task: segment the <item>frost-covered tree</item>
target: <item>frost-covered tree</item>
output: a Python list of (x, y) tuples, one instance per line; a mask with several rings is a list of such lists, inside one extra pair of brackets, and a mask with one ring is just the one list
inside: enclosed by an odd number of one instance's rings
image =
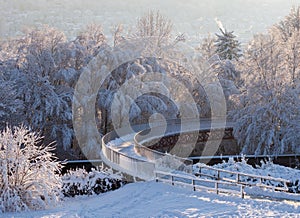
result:
[[(13, 125), (22, 123), (27, 126), (29, 126), (43, 135), (48, 135), (44, 139), (46, 143), (53, 141), (57, 141), (59, 153), (64, 158), (66, 157), (62, 154), (67, 150), (68, 154), (73, 143), (72, 111), (71, 105), (75, 85), (80, 75), (81, 69), (97, 54), (101, 47), (105, 42), (105, 38), (100, 25), (91, 25), (74, 40), (68, 41), (63, 33), (51, 27), (45, 26), (41, 28), (28, 30), (22, 37), (1, 42), (0, 47), (0, 58), (1, 86), (1, 92), (7, 93), (2, 97), (3, 111), (2, 117), (3, 127), (7, 124)], [(15, 111), (17, 113), (11, 113), (6, 117), (7, 113)], [(18, 105), (14, 103), (18, 101)]]
[[(203, 73), (201, 77), (196, 78), (192, 71), (187, 69), (175, 62), (159, 58), (151, 57), (142, 57), (124, 64), (115, 69), (105, 81), (99, 91), (97, 103), (98, 117), (99, 125), (101, 129), (101, 133), (104, 134), (112, 128), (112, 116), (114, 116), (118, 124), (122, 125), (127, 115), (132, 125), (136, 124), (147, 123), (150, 116), (157, 113), (162, 114), (165, 119), (171, 119), (180, 118), (183, 113), (180, 113), (181, 103), (186, 101), (187, 97), (187, 92), (191, 95), (198, 110), (196, 113), (201, 117), (211, 117), (211, 106), (206, 92), (210, 92), (210, 94), (219, 93), (214, 91), (219, 88), (216, 75), (204, 70), (199, 72)], [(154, 82), (143, 82), (144, 83), (135, 82), (135, 79), (140, 78), (142, 82), (145, 77), (154, 73), (161, 75), (160, 80), (157, 77), (155, 81), (162, 83), (158, 84)], [(127, 93), (135, 93), (136, 99), (126, 93), (123, 95), (117, 92), (127, 84)], [(172, 85), (171, 81), (172, 79), (181, 83), (185, 87), (185, 91), (180, 89), (177, 85)], [(216, 100), (212, 104), (219, 102), (222, 95), (216, 94), (213, 99)], [(130, 106), (129, 112), (123, 109)], [(112, 109), (113, 99), (116, 103)], [(164, 94), (172, 91), (172, 95)], [(192, 108), (185, 105), (187, 109), (192, 110)], [(140, 90), (150, 90), (144, 93)], [(223, 101), (220, 107), (225, 107)], [(194, 116), (194, 113), (189, 113), (189, 116)], [(113, 126), (117, 128), (121, 126)]]
[[(124, 118), (128, 115), (123, 113), (129, 113), (129, 118), (131, 124), (136, 124), (147, 123), (150, 116), (156, 113), (160, 113), (167, 119), (172, 119), (180, 117), (180, 102), (184, 102), (187, 98), (186, 91), (194, 98), (194, 102), (197, 104), (199, 116), (206, 117), (211, 116), (210, 111), (210, 105), (204, 89), (202, 85), (208, 83), (207, 76), (203, 73), (202, 81), (197, 80), (193, 73), (177, 63), (159, 58), (151, 57), (142, 57), (130, 62), (125, 63), (114, 70), (104, 82), (99, 91), (97, 102), (98, 118), (98, 122), (102, 135), (112, 128), (112, 115), (114, 115), (118, 123), (122, 123)], [(161, 74), (161, 78), (156, 82), (161, 82), (160, 86), (154, 82), (148, 82), (140, 83), (134, 81), (143, 81), (143, 78), (154, 73)], [(169, 84), (172, 79), (179, 82), (185, 86), (186, 92), (178, 89), (180, 88)], [(136, 99), (125, 93), (125, 95), (117, 94), (118, 91), (127, 84), (127, 93), (135, 93)], [(113, 100), (118, 107), (111, 108)], [(129, 106), (131, 110), (125, 111), (124, 106)], [(149, 90), (146, 94), (141, 90)], [(173, 90), (173, 95), (167, 94)], [(175, 102), (179, 103), (177, 106)], [(214, 81), (209, 81), (213, 83)]]
[(283, 41), (287, 41), (293, 34), (298, 33), (299, 33), (300, 29), (300, 8), (299, 6), (297, 7), (293, 7), (288, 15), (281, 21), (272, 28), (279, 30), (279, 34)]
[(291, 78), (291, 80), (292, 80), (294, 84), (300, 77), (300, 32), (298, 31), (292, 33), (288, 38), (284, 39), (280, 37), (279, 38), (280, 34), (278, 34), (278, 30), (274, 28), (272, 34), (276, 41), (279, 47), (282, 49), (281, 54), (284, 57), (282, 62), (283, 66), (284, 69)]
[(200, 52), (203, 59), (209, 61), (210, 59), (214, 60), (218, 57), (216, 57), (215, 37), (209, 35), (203, 39), (200, 44), (196, 51), (198, 51)]
[[(130, 121), (134, 124), (146, 123), (151, 115), (155, 113), (161, 113), (165, 118), (170, 119), (178, 117), (178, 110), (175, 104), (166, 96), (162, 96), (159, 92), (155, 93), (154, 87), (148, 87), (149, 93), (144, 94), (132, 84), (133, 92), (141, 96), (136, 99), (131, 99), (130, 95), (124, 96), (115, 96), (116, 92), (128, 81), (135, 78), (134, 77), (143, 75), (149, 73), (157, 72), (165, 75), (178, 76), (177, 79), (183, 81), (185, 80), (192, 92), (191, 84), (188, 79), (188, 73), (186, 72), (180, 74), (179, 69), (164, 61), (157, 58), (140, 58), (132, 62), (126, 63), (120, 66), (115, 70), (111, 74), (105, 81), (98, 94), (98, 106), (100, 122), (102, 127), (102, 133), (108, 132), (107, 128), (111, 128), (111, 120), (112, 112), (119, 117), (120, 122), (122, 122), (122, 117), (125, 117), (126, 112), (121, 105), (131, 104), (129, 114)], [(111, 104), (114, 98), (116, 98), (116, 100), (121, 107), (111, 110)], [(147, 86), (145, 82), (143, 86)]]
[(235, 63), (229, 60), (219, 60), (213, 68), (213, 71), (215, 71), (222, 87), (226, 102), (227, 111), (229, 112), (236, 108), (236, 103), (231, 99), (233, 98), (240, 93), (239, 87), (240, 88), (242, 82), (241, 78), (240, 71), (236, 68)]
[(261, 154), (268, 155), (274, 155), (290, 153), (299, 153), (299, 146), (298, 148), (300, 138), (298, 133), (300, 128), (299, 125), (299, 91), (297, 94), (296, 90), (292, 90), (288, 87), (274, 87), (267, 92), (258, 89), (256, 93), (247, 93), (248, 95), (244, 97), (243, 101), (247, 101), (246, 105), (242, 108), (234, 115), (235, 122), (234, 134), (241, 147), (241, 152), (245, 154), (253, 154), (257, 155)]
[(106, 38), (104, 34), (103, 35), (103, 30), (101, 25), (93, 24), (92, 25), (88, 25), (77, 37), (74, 41), (78, 41), (81, 45), (86, 47), (86, 49), (91, 51), (91, 54), (100, 46), (106, 41)]
[(119, 25), (114, 26), (111, 31), (111, 32), (113, 36), (113, 43), (114, 47), (115, 47), (126, 39), (127, 38), (123, 36), (123, 32), (124, 30), (123, 25), (119, 24)]
[(300, 50), (299, 52), (300, 44), (300, 7), (293, 7), (290, 12), (283, 20), (276, 24), (270, 29), (270, 33), (276, 40), (276, 41), (282, 50), (282, 55), (284, 58), (284, 67), (285, 69), (291, 77), (293, 83), (299, 81), (300, 75)]
[(221, 34), (216, 34), (217, 38), (215, 42), (216, 52), (222, 60), (226, 59), (231, 60), (237, 60), (241, 57), (241, 53), (240, 44), (236, 37), (233, 33), (233, 31), (227, 31), (222, 25), (220, 21), (217, 21)]
[(16, 85), (14, 81), (8, 80), (5, 79), (4, 76), (0, 77), (0, 125), (0, 129), (3, 129), (7, 124), (8, 123), (12, 124), (16, 124), (20, 122), (20, 118), (18, 115), (23, 109), (23, 102), (18, 99), (16, 89)]
[(238, 94), (239, 92), (238, 88), (241, 84), (240, 73), (236, 66), (238, 63), (236, 60), (220, 59), (218, 52), (217, 54), (217, 49), (215, 44), (216, 38), (209, 35), (203, 39), (200, 45), (196, 50), (200, 53), (203, 63), (207, 63), (210, 66), (209, 69), (203, 69), (203, 71), (207, 71), (211, 76), (217, 78), (222, 86), (223, 90), (226, 100), (227, 110), (229, 111), (235, 108), (235, 103), (231, 99), (232, 96)]
[(88, 25), (76, 38), (72, 43), (73, 45), (73, 52), (76, 52), (76, 59), (75, 57), (76, 63), (76, 69), (80, 69), (88, 64), (91, 59), (95, 56), (97, 55), (100, 50), (102, 45), (106, 43), (106, 38), (103, 32), (102, 25), (93, 24), (92, 25)]
[(137, 24), (137, 31), (136, 36), (139, 37), (145, 38), (150, 37), (155, 37), (157, 40), (157, 46), (161, 46), (169, 44), (171, 40), (172, 34), (173, 25), (171, 21), (160, 13), (159, 11), (149, 11), (147, 14), (138, 19)]
[(286, 54), (291, 52), (293, 47), (288, 40), (284, 43), (272, 32), (266, 35), (258, 35), (254, 37), (245, 53), (244, 59), (241, 65), (242, 77), (244, 81), (244, 90), (240, 96), (240, 109), (234, 111), (234, 116), (235, 123), (234, 134), (240, 145), (242, 153), (249, 154), (265, 154), (265, 155), (289, 153), (299, 153), (299, 147), (300, 137), (298, 133), (300, 127), (299, 123), (300, 119), (300, 103), (299, 80), (295, 80), (293, 73), (295, 72), (290, 70), (290, 66)]
[[(24, 37), (20, 39), (17, 45), (19, 58), (18, 63), (19, 67), (9, 74), (10, 78), (16, 82), (16, 90), (19, 100), (23, 102), (24, 108), (22, 115), (24, 124), (30, 126), (34, 129), (50, 136), (49, 141), (56, 139), (65, 149), (70, 147), (72, 136), (72, 130), (70, 124), (72, 116), (70, 104), (72, 97), (72, 90), (65, 84), (57, 84), (58, 73), (62, 72), (57, 66), (61, 66), (61, 61), (57, 54), (66, 47), (61, 46), (66, 44), (65, 39), (63, 34), (56, 30), (45, 26), (43, 29), (38, 29), (27, 33)], [(61, 134), (61, 138), (56, 136)]]
[(41, 138), (35, 133), (30, 131), (26, 128), (21, 126), (10, 129), (8, 127), (0, 133), (0, 212), (13, 212), (34, 209), (32, 210), (43, 209), (55, 205), (59, 199), (61, 184), (61, 180), (58, 174), (60, 171), (60, 164), (53, 155), (54, 146), (48, 146), (40, 145)]

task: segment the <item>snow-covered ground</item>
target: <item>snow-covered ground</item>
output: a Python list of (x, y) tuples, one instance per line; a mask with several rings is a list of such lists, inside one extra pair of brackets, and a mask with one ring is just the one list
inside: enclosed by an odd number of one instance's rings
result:
[[(278, 178), (285, 179), (289, 180), (292, 184), (289, 191), (300, 193), (300, 183), (299, 185), (300, 177), (300, 170), (275, 164), (271, 161), (261, 162), (261, 166), (253, 167), (247, 163), (245, 159), (239, 162), (234, 161), (231, 157), (228, 162), (224, 162), (220, 164), (217, 164), (212, 167), (215, 169), (219, 169), (226, 170), (229, 172), (236, 172), (259, 176)], [(203, 168), (205, 169), (201, 169), (202, 173), (208, 175), (215, 176), (216, 171), (207, 169)], [(198, 173), (200, 168), (207, 165), (200, 163), (193, 165), (194, 173)], [(263, 183), (270, 185), (276, 186), (284, 185), (280, 182), (270, 181), (266, 181)], [(254, 184), (258, 183), (258, 181), (255, 181), (249, 177), (246, 176), (240, 179)], [(222, 176), (230, 179), (235, 178), (236, 175), (228, 173), (224, 173)], [(300, 194), (299, 199), (300, 201)]]
[(254, 199), (248, 198), (242, 199), (236, 196), (222, 195), (216, 195), (215, 193), (201, 192), (193, 192), (192, 190), (176, 187), (161, 183), (151, 182), (142, 182), (129, 184), (115, 191), (109, 192), (96, 196), (71, 198), (67, 199), (57, 207), (52, 209), (41, 211), (18, 213), (9, 213), (0, 215), (2, 217), (58, 217), (300, 217), (300, 202), (284, 201), (273, 201), (261, 198)]

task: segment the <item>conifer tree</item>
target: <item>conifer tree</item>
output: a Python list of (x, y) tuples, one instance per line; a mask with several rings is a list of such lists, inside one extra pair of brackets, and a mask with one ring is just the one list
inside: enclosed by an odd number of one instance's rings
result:
[(236, 38), (236, 37), (233, 33), (233, 31), (228, 31), (223, 27), (221, 22), (219, 21), (217, 21), (217, 23), (221, 32), (221, 34), (216, 34), (217, 38), (215, 42), (216, 51), (220, 58), (220, 59), (225, 60), (225, 59), (232, 60), (238, 60), (241, 55), (240, 43), (239, 42)]

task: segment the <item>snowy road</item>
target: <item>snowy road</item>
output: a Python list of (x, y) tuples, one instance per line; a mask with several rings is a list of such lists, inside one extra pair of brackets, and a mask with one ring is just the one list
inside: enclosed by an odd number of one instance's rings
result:
[(265, 199), (243, 199), (233, 196), (217, 195), (213, 193), (201, 192), (195, 192), (185, 189), (177, 187), (173, 187), (165, 184), (152, 182), (141, 182), (139, 183), (129, 184), (122, 188), (115, 191), (102, 194), (98, 196), (89, 197), (71, 198), (64, 202), (56, 208), (43, 211), (29, 212), (18, 214), (14, 213), (12, 214), (0, 215), (2, 217), (42, 217), (46, 218), (61, 217), (117, 217), (197, 217), (300, 217), (300, 202), (272, 201)]

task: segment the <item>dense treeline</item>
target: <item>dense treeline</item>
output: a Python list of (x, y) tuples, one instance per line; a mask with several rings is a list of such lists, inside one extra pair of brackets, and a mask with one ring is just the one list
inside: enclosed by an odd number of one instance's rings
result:
[[(279, 23), (270, 28), (267, 34), (256, 35), (243, 49), (232, 31), (227, 31), (219, 22), (220, 34), (203, 39), (199, 47), (195, 49), (195, 53), (199, 55), (201, 62), (210, 64), (210, 68), (202, 67), (203, 81), (196, 81), (193, 72), (181, 68), (180, 64), (153, 57), (142, 57), (132, 62), (121, 65), (105, 80), (99, 91), (96, 107), (96, 116), (100, 134), (104, 134), (113, 128), (111, 118), (111, 103), (117, 90), (127, 81), (133, 77), (151, 72), (157, 72), (168, 75), (183, 83), (192, 94), (201, 117), (211, 117), (210, 103), (202, 84), (205, 78), (217, 78), (222, 85), (227, 105), (228, 112), (236, 122), (234, 134), (240, 145), (241, 152), (249, 154), (275, 154), (299, 152), (300, 132), (299, 70), (300, 64), (299, 50), (300, 42), (299, 24), (300, 20), (299, 8), (294, 8), (289, 15)], [(130, 33), (126, 33), (121, 26), (116, 26), (112, 32), (113, 38), (111, 43), (104, 34), (100, 25), (93, 25), (89, 26), (73, 40), (68, 40), (62, 32), (47, 26), (41, 29), (35, 29), (27, 32), (20, 38), (8, 40), (0, 44), (0, 128), (4, 129), (7, 125), (12, 126), (23, 124), (35, 131), (39, 131), (44, 138), (44, 143), (57, 142), (57, 153), (60, 158), (79, 158), (81, 154), (76, 144), (72, 122), (72, 100), (76, 83), (83, 70), (94, 57), (108, 49), (112, 49), (127, 40), (135, 38), (157, 37), (153, 45), (159, 48), (171, 47), (185, 40), (183, 35), (173, 35), (172, 22), (157, 12), (151, 12), (138, 20), (135, 30)], [(154, 113), (161, 113), (167, 118), (175, 118), (180, 116), (177, 106), (166, 96), (162, 96), (158, 93), (147, 93), (135, 100), (130, 111), (130, 120), (132, 124), (143, 123)], [(119, 98), (119, 105), (125, 104), (126, 98)], [(179, 103), (185, 96), (178, 96)], [(213, 85), (213, 79), (206, 79)], [(115, 110), (114, 113), (123, 113)]]
[(2, 130), (6, 125), (13, 126), (22, 123), (45, 136), (46, 144), (54, 140), (65, 150), (69, 149), (72, 143), (73, 132), (72, 127), (72, 116), (71, 105), (74, 88), (82, 67), (86, 66), (89, 61), (99, 50), (101, 45), (105, 43), (105, 39), (100, 26), (89, 26), (89, 27), (73, 41), (68, 41), (62, 32), (46, 26), (42, 29), (38, 29), (27, 32), (22, 38), (14, 39), (1, 44), (0, 61), (1, 99), (0, 113)]

